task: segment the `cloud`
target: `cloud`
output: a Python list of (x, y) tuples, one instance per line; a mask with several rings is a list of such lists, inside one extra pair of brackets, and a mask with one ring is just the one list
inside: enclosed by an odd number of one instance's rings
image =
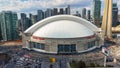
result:
[(84, 0), (0, 0), (0, 8), (1, 6), (0, 10), (5, 10), (20, 11), (25, 11), (26, 9), (26, 12), (28, 8), (28, 10), (31, 9), (39, 9), (37, 8), (41, 9), (46, 8), (61, 7), (62, 6), (63, 7), (64, 5), (64, 7), (69, 4), (73, 6), (73, 7), (77, 7), (84, 6), (82, 7), (87, 6), (89, 5), (87, 4), (86, 5), (83, 3), (87, 2), (88, 4), (88, 2), (92, 0), (86, 0), (88, 1)]
[[(71, 7), (73, 10), (72, 11), (80, 10), (85, 7), (85, 8), (93, 10), (92, 9), (91, 5), (92, 7), (92, 1), (94, 0), (0, 0), (0, 11), (6, 10), (4, 11), (9, 10), (17, 12), (28, 12), (26, 13), (30, 12), (34, 12), (38, 9), (42, 9), (45, 10), (43, 9), (58, 7), (58, 8), (61, 7), (66, 7), (68, 4), (72, 6)], [(118, 2), (118, 7), (120, 7), (120, 0), (118, 0), (118, 1), (117, 4)], [(101, 1), (103, 2), (104, 0)]]

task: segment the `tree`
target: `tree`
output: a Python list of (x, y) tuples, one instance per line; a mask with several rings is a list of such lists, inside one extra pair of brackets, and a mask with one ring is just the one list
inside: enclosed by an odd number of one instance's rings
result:
[(95, 67), (95, 64), (94, 63), (90, 63), (90, 67)]
[(77, 62), (73, 60), (70, 62), (70, 64), (71, 68), (76, 68), (77, 66)]
[(86, 65), (84, 61), (80, 60), (78, 63), (78, 68), (86, 68)]

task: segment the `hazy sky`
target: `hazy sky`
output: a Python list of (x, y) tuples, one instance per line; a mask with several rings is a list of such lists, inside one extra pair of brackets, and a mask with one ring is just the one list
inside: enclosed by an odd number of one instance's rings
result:
[[(5, 10), (3, 11), (10, 10), (20, 13), (22, 12), (29, 13), (36, 13), (38, 9), (40, 9), (44, 10), (48, 8), (58, 8), (62, 7), (65, 8), (68, 4), (71, 5), (72, 13), (76, 11), (81, 11), (81, 9), (85, 7), (86, 8), (91, 10), (92, 8), (91, 9), (92, 3), (93, 0), (0, 0), (0, 11), (1, 11)], [(120, 11), (120, 0), (113, 0), (115, 1), (119, 4), (118, 5)], [(100, 0), (102, 1), (102, 10), (103, 8), (104, 0)]]

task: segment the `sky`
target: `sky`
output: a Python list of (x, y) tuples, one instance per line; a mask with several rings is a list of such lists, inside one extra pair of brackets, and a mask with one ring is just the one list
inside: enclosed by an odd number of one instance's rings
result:
[[(34, 13), (32, 14), (36, 13), (38, 9), (46, 10), (48, 8), (64, 8), (68, 6), (66, 5), (71, 5), (71, 12), (73, 13), (77, 11), (79, 11), (81, 14), (81, 9), (84, 8), (86, 8), (92, 10), (92, 1), (94, 0), (0, 0), (0, 12), (3, 11), (9, 11), (7, 10), (13, 11), (19, 13)], [(120, 10), (120, 0), (112, 0), (116, 2), (117, 2), (119, 10)], [(105, 0), (101, 0), (102, 2), (102, 10), (100, 11), (103, 11), (104, 1)]]

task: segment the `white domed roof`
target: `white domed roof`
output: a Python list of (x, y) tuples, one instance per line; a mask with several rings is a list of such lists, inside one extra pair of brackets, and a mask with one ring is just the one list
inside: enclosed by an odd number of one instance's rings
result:
[(34, 34), (33, 32), (33, 36), (41, 37), (54, 38), (71, 38), (80, 37), (84, 37), (89, 36), (94, 34), (93, 31), (92, 31), (84, 26), (84, 25), (78, 23), (73, 21), (65, 20), (59, 20), (61, 21), (56, 21), (45, 25), (37, 30), (37, 32), (36, 30)]
[(31, 36), (34, 36), (46, 38), (78, 38), (83, 37), (90, 36), (94, 34), (94, 31), (98, 31), (99, 29), (95, 26), (89, 22), (85, 20), (84, 19), (69, 15), (56, 15), (58, 16), (53, 16), (45, 19), (41, 21), (40, 21), (34, 25), (30, 27), (30, 28), (25, 31), (25, 33), (29, 33), (33, 35)]

